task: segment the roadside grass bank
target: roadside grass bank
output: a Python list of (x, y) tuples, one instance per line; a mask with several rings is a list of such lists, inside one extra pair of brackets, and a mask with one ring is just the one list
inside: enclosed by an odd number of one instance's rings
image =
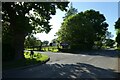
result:
[[(48, 52), (46, 51), (55, 52), (59, 52), (58, 48), (55, 46), (44, 46), (46, 47), (42, 47), (41, 50), (42, 51)], [(25, 48), (25, 50), (30, 50), (39, 51), (39, 48)]]
[(59, 51), (58, 48), (53, 46), (54, 47), (49, 47), (51, 46), (47, 47), (43, 47), (42, 50), (45, 51), (58, 52)]
[(16, 61), (17, 60), (7, 62), (3, 62), (2, 65), (2, 69), (5, 70), (17, 68), (24, 67), (32, 65), (45, 63), (45, 62), (49, 60), (49, 57), (47, 55), (35, 52), (34, 53), (33, 55), (30, 55), (30, 52), (24, 52), (24, 55), (25, 59), (20, 59)]

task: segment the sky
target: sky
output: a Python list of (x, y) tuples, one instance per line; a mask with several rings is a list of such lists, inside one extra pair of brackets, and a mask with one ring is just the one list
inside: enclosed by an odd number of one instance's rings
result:
[[(111, 39), (115, 39), (116, 35), (116, 33), (114, 27), (116, 20), (117, 22), (118, 16), (118, 2), (72, 2), (74, 9), (75, 7), (78, 11), (78, 13), (82, 11), (84, 12), (84, 11), (92, 9), (96, 11), (98, 11), (105, 16), (106, 20), (105, 23), (106, 21), (109, 25), (108, 30), (109, 31), (115, 36)], [(61, 24), (63, 21), (63, 17), (64, 17), (66, 12), (63, 12), (58, 9), (57, 8), (56, 15), (52, 16), (52, 19), (50, 21), (50, 26), (51, 24), (53, 29), (47, 34), (45, 33), (39, 33), (34, 36), (36, 37), (42, 41), (47, 40), (50, 42), (55, 38), (57, 37), (54, 36), (56, 32), (60, 29)], [(70, 6), (70, 3), (69, 4)]]

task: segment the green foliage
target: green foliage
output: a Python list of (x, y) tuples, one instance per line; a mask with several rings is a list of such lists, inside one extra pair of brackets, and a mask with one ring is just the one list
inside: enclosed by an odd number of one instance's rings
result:
[(105, 41), (105, 45), (111, 48), (112, 48), (115, 43), (115, 41), (111, 39), (106, 39)]
[(49, 46), (47, 47), (42, 47), (42, 50), (45, 51), (58, 52), (59, 51), (57, 47), (55, 46), (51, 46), (53, 47)]
[(70, 7), (66, 14), (65, 15), (64, 19), (68, 18), (69, 16), (77, 14), (78, 10), (77, 12), (77, 9), (73, 8), (72, 4), (71, 2)]
[(120, 18), (118, 18), (118, 19), (115, 23), (115, 29), (120, 29)]
[[(26, 33), (27, 34), (32, 32), (35, 33), (39, 32), (44, 31), (47, 33), (51, 30), (51, 28), (49, 24), (49, 20), (51, 19), (50, 15), (55, 15), (56, 11), (55, 9), (57, 8), (57, 7), (63, 11), (64, 10), (66, 10), (65, 6), (66, 8), (68, 3), (69, 2), (59, 3), (53, 3), (47, 2), (49, 3), (39, 2), (33, 2), (35, 3), (31, 2), (3, 2), (2, 4), (3, 16), (2, 14), (3, 18), (3, 22), (7, 21), (8, 22), (12, 24), (13, 23), (14, 25), (14, 26), (18, 26), (14, 28), (18, 31), (21, 32), (21, 31)], [(14, 21), (14, 23), (12, 22)], [(11, 26), (13, 27), (12, 25)]]
[(48, 46), (49, 42), (50, 41), (46, 41), (46, 40), (42, 42), (42, 46)]
[[(3, 43), (8, 44), (14, 48), (15, 52), (15, 54), (18, 54), (18, 56), (16, 57), (19, 57), (23, 55), (23, 51), (24, 47), (24, 43), (25, 37), (29, 34), (33, 33), (44, 32), (44, 30), (47, 34), (51, 29), (51, 27), (49, 20), (51, 19), (51, 15), (55, 15), (56, 14), (56, 10), (57, 8), (63, 11), (66, 11), (66, 7), (67, 7), (69, 2), (2, 2), (2, 19), (3, 35), (2, 33), (3, 37), (3, 41), (4, 39)], [(22, 55), (19, 55), (20, 54), (22, 54)]]
[(57, 39), (54, 39), (50, 42), (53, 43), (57, 43), (58, 42)]
[(12, 34), (9, 29), (9, 23), (7, 22), (3, 22), (2, 25), (2, 42), (8, 44), (12, 41)]
[(106, 39), (109, 39), (114, 37), (114, 35), (112, 35), (112, 33), (108, 31), (106, 31)]
[[(105, 35), (108, 28), (107, 28), (108, 27), (108, 24), (106, 22), (104, 22), (106, 20), (105, 18), (104, 15), (99, 13), (99, 11), (95, 11), (95, 10), (88, 10), (83, 13), (86, 15), (87, 18), (89, 19), (90, 22), (91, 22), (91, 24), (94, 24), (92, 25), (94, 29), (96, 36), (95, 40), (97, 43), (99, 43), (99, 44), (95, 44), (98, 45), (98, 47), (100, 47), (101, 48), (102, 47), (102, 43), (105, 40), (106, 36)], [(99, 45), (100, 44), (100, 45)]]
[(42, 44), (41, 40), (37, 40), (37, 38), (32, 35), (28, 35), (25, 40), (24, 45), (26, 48), (34, 47), (37, 46), (41, 46)]
[(116, 43), (117, 41), (117, 47), (120, 47), (120, 17), (115, 23), (115, 28), (117, 32)]
[[(91, 24), (85, 17), (83, 13), (79, 13), (79, 14), (72, 16), (71, 16), (63, 22), (63, 26), (62, 24), (60, 31), (59, 29), (58, 35), (59, 37), (57, 38), (59, 38), (61, 42), (69, 42), (67, 43), (71, 44), (71, 48), (77, 48), (75, 47), (82, 48), (82, 45), (85, 44), (86, 46), (90, 44), (92, 41), (93, 43), (94, 35), (95, 37), (94, 31)], [(88, 37), (89, 36), (91, 37)]]
[(34, 53), (31, 57), (30, 52), (24, 52), (24, 57), (27, 59), (35, 59), (37, 61), (42, 61), (40, 62), (45, 61), (49, 58), (47, 55), (39, 53), (35, 53), (34, 51)]
[(70, 44), (71, 46), (71, 48), (76, 49), (91, 49), (93, 46), (95, 41), (100, 44), (97, 45), (101, 47), (102, 42), (105, 38), (105, 36), (108, 25), (105, 21), (104, 23), (105, 19), (105, 17), (97, 11), (91, 10), (87, 10), (87, 11), (79, 13), (75, 15), (70, 16), (66, 19), (64, 21), (62, 24), (61, 29), (56, 33), (58, 36), (58, 40), (61, 42), (66, 42)]
[(119, 32), (116, 38), (117, 46), (120, 47), (120, 34)]
[[(4, 70), (9, 69), (10, 69), (22, 67), (33, 65), (38, 64), (45, 62), (49, 59), (49, 56), (45, 54), (38, 53), (34, 53), (33, 57), (30, 56), (30, 52), (24, 52), (24, 55), (25, 59), (22, 59), (9, 62), (4, 62), (2, 66), (3, 66), (3, 70), (6, 69)], [(6, 58), (8, 58), (7, 56)]]

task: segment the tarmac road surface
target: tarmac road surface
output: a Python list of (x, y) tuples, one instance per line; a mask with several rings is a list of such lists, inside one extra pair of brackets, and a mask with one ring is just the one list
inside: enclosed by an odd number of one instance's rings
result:
[[(118, 60), (116, 51), (111, 50), (111, 51), (94, 52), (88, 53), (73, 54), (67, 53), (59, 53), (45, 52), (41, 52), (39, 53), (47, 54), (50, 58), (50, 60), (45, 64), (40, 65), (27, 68), (23, 69), (12, 70), (4, 71), (3, 72), (3, 78), (92, 78), (92, 80), (97, 80), (95, 79), (102, 80), (101, 78), (115, 78), (119, 75), (117, 75), (118, 69)], [(89, 55), (90, 54), (92, 55)]]

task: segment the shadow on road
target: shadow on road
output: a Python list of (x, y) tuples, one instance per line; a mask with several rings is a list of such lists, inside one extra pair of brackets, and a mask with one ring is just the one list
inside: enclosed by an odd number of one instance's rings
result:
[(30, 78), (34, 80), (36, 80), (32, 78), (81, 78), (79, 79), (87, 78), (91, 80), (102, 80), (106, 78), (111, 78), (108, 80), (116, 80), (118, 76), (119, 73), (118, 73), (113, 70), (109, 69), (105, 69), (93, 66), (93, 65), (83, 63), (71, 64), (60, 64), (54, 63), (56, 64), (44, 64), (40, 66), (31, 68), (23, 69), (25, 70), (19, 70), (10, 72), (6, 73), (8, 72), (3, 72), (3, 78), (15, 78), (13, 77), (18, 78), (26, 78), (24, 77)]
[(97, 67), (94, 66), (89, 64), (82, 63), (79, 63), (75, 64), (60, 64), (62, 65), (58, 64), (53, 64), (48, 66), (51, 67), (53, 69), (52, 72), (52, 73), (56, 73), (53, 75), (59, 78), (93, 78), (93, 80), (97, 80), (95, 79), (100, 80), (102, 80), (99, 78), (116, 78), (118, 75), (119, 74), (113, 71), (115, 70), (108, 69), (104, 69)]
[(120, 51), (112, 50), (93, 50), (89, 51), (76, 51), (71, 53), (76, 54), (80, 54), (89, 55), (94, 56), (92, 55), (96, 56), (100, 56), (113, 57), (118, 57), (118, 54), (120, 54)]

